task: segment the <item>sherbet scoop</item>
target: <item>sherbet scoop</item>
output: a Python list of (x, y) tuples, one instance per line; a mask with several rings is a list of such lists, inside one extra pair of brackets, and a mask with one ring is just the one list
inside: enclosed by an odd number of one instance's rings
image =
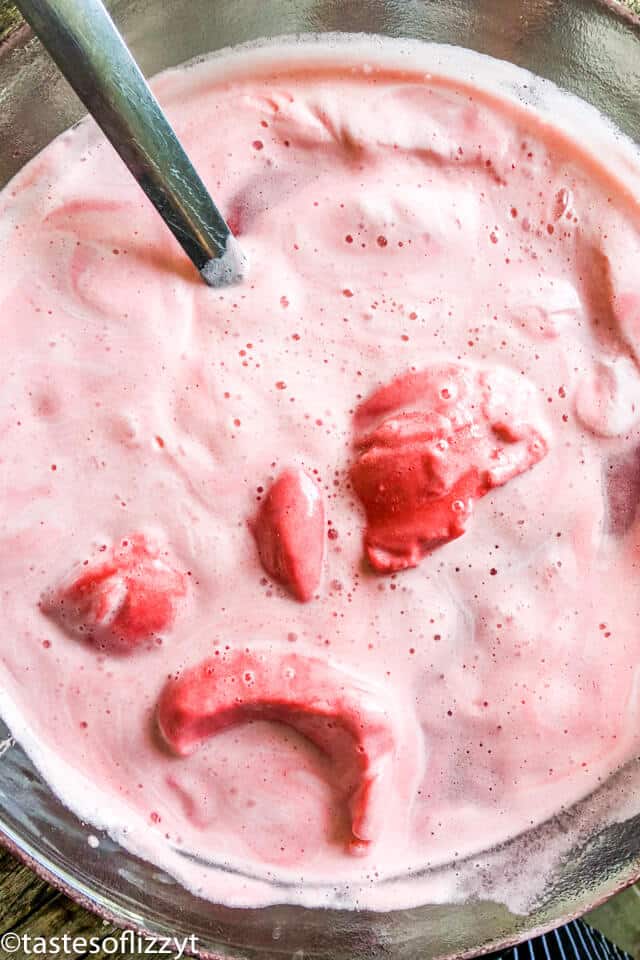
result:
[(89, 111), (208, 284), (219, 287), (239, 280), (245, 272), (246, 260), (237, 242), (190, 161), (101, 0), (19, 0), (18, 6), (52, 58)]

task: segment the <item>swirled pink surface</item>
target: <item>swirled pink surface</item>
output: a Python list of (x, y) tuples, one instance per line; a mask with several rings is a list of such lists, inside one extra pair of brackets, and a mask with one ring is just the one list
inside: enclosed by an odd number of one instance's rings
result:
[[(638, 750), (637, 698), (640, 535), (635, 506), (640, 492), (640, 214), (628, 190), (556, 127), (475, 87), (378, 59), (290, 60), (285, 48), (268, 63), (224, 73), (224, 60), (164, 75), (155, 86), (182, 140), (251, 259), (250, 276), (238, 287), (212, 291), (203, 283), (97, 131), (88, 124), (62, 136), (27, 166), (0, 196), (0, 506), (0, 675), (4, 710), (65, 802), (208, 897), (252, 904), (297, 895), (268, 892), (272, 876), (311, 892), (315, 883), (367, 886), (379, 878), (446, 861), (510, 837), (584, 796)], [(263, 880), (221, 878), (175, 853), (182, 850)]]

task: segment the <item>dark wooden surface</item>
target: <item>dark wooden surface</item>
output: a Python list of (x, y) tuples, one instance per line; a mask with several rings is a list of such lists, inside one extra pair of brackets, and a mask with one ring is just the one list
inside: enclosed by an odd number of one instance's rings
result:
[[(38, 878), (32, 871), (16, 860), (0, 847), (0, 937), (9, 930), (19, 935), (28, 934), (31, 938), (61, 936), (90, 938), (98, 937), (102, 940), (108, 936), (120, 933), (116, 928), (75, 904), (68, 898)], [(141, 953), (105, 953), (101, 951), (89, 954), (97, 960), (105, 960), (109, 957), (119, 960), (137, 960)], [(21, 950), (10, 953), (0, 948), (0, 960), (23, 960), (28, 954)], [(65, 954), (73, 960), (85, 960), (87, 951)]]
[[(117, 932), (115, 928), (77, 905), (41, 880), (30, 870), (0, 848), (0, 936), (9, 930), (21, 935), (27, 933), (33, 938), (67, 935), (86, 938), (97, 937), (103, 940)], [(640, 959), (640, 895), (637, 888), (632, 888), (602, 907), (591, 916), (592, 922), (621, 946)], [(10, 33), (20, 22), (19, 14), (9, 0), (0, 0), (0, 41)], [(98, 960), (103, 960), (115, 956), (120, 960), (138, 960), (142, 953), (106, 953), (102, 952), (90, 954)], [(23, 959), (28, 955), (21, 950), (9, 953), (0, 949), (0, 960)], [(640, 0), (628, 0), (630, 7), (640, 13)], [(84, 953), (66, 954), (74, 960), (83, 960), (88, 955)]]
[(14, 5), (7, 0), (0, 0), (0, 41), (13, 29), (17, 26), (20, 21), (20, 17)]

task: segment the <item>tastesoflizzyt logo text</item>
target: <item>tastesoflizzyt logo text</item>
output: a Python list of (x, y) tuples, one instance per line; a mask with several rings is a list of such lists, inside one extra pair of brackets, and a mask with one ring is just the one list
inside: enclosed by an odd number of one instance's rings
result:
[(196, 951), (198, 944), (197, 938), (193, 935), (186, 937), (164, 937), (139, 934), (129, 929), (106, 937), (95, 936), (89, 937), (66, 934), (47, 937), (22, 934), (10, 931), (0, 936), (0, 957), (4, 958), (13, 955), (19, 958), (28, 957), (40, 957), (89, 956), (97, 954), (116, 957), (136, 953), (141, 957), (148, 956), (163, 957), (169, 960), (179, 960)]

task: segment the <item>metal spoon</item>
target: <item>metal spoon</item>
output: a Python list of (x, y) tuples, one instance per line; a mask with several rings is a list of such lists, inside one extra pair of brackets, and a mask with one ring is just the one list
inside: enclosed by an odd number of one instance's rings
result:
[(218, 286), (236, 282), (244, 275), (247, 263), (239, 245), (184, 151), (101, 0), (17, 0), (17, 5), (59, 68), (98, 124), (208, 284)]

